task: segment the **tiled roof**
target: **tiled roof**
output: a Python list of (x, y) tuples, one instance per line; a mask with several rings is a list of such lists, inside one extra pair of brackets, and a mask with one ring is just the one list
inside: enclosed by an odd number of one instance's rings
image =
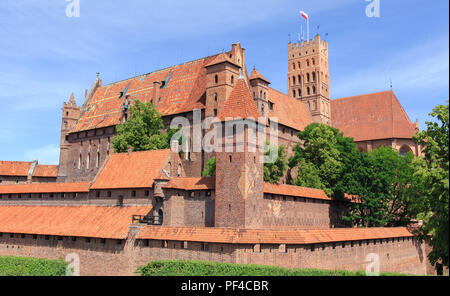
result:
[(153, 186), (154, 180), (160, 176), (160, 173), (168, 159), (171, 152), (169, 149), (161, 150), (145, 151), (126, 153), (112, 154), (107, 161), (103, 169), (98, 174), (91, 189), (107, 189), (130, 188), (150, 188)]
[(273, 110), (269, 109), (269, 117), (277, 117), (280, 124), (287, 126), (299, 131), (304, 129), (309, 124), (313, 123), (312, 117), (305, 104), (302, 102), (278, 91), (272, 88), (269, 88), (268, 93), (268, 100), (273, 103)]
[[(182, 64), (154, 72), (100, 87), (96, 90), (89, 102), (86, 102), (86, 109), (71, 131), (73, 132), (109, 126), (118, 124), (121, 116), (121, 106), (125, 99), (126, 94), (132, 100), (138, 99), (143, 102), (148, 102), (152, 100), (154, 81), (165, 81), (165, 85), (159, 91), (160, 102), (154, 102), (157, 109), (163, 116), (182, 113), (205, 108), (205, 104), (203, 96), (206, 90), (206, 70), (205, 66), (216, 58), (216, 56), (212, 56)], [(125, 97), (120, 98), (120, 94), (128, 87)]]
[(344, 228), (322, 229), (311, 229), (307, 230), (289, 229), (271, 230), (273, 229), (242, 229), (226, 228), (184, 227), (163, 227), (145, 226), (138, 236), (138, 239), (172, 240), (181, 241), (191, 241), (242, 244), (253, 244), (257, 243), (274, 244), (312, 244), (361, 240), (374, 239), (381, 239), (401, 237), (409, 237), (413, 236), (405, 227), (387, 228)]
[(260, 79), (270, 84), (270, 81), (263, 77), (261, 73), (255, 68), (254, 68), (251, 73), (250, 78), (249, 76), (249, 80), (258, 79)]
[(327, 196), (323, 190), (319, 189), (310, 188), (291, 185), (283, 184), (277, 185), (265, 182), (264, 185), (264, 193), (280, 195), (289, 196), (301, 197), (310, 198), (316, 199), (331, 200), (331, 198)]
[(241, 119), (252, 118), (256, 120), (262, 115), (258, 111), (257, 106), (245, 81), (246, 80), (239, 78), (241, 79), (237, 79), (234, 87), (226, 101), (221, 111), (217, 117), (219, 120), (223, 121), (227, 118), (243, 118)]
[(199, 178), (191, 177), (190, 178), (186, 177), (187, 178), (173, 178), (163, 187), (166, 188), (178, 189), (189, 190), (205, 190), (214, 189), (215, 187), (215, 178), (213, 177), (203, 177)]
[(48, 183), (40, 183), (24, 184), (4, 185), (0, 185), (0, 194), (16, 194), (23, 193), (21, 194), (34, 193), (57, 193), (88, 192), (90, 184), (89, 182), (67, 183), (55, 183), (52, 182)]
[(56, 165), (42, 165), (38, 164), (38, 166), (37, 164), (33, 173), (33, 176), (40, 177), (54, 177), (56, 178), (58, 174), (58, 166)]
[(230, 58), (229, 53), (222, 53), (218, 55), (212, 61), (205, 65), (207, 67), (222, 63), (227, 62), (231, 64), (235, 65), (240, 68), (241, 67), (237, 64)]
[(7, 233), (34, 234), (43, 235), (66, 236), (107, 238), (116, 239), (126, 239), (128, 232), (128, 228), (131, 223), (132, 215), (147, 215), (152, 208), (148, 206), (111, 207), (103, 206), (0, 206), (0, 232)]
[(331, 100), (331, 116), (332, 126), (339, 129), (348, 137), (353, 137), (355, 141), (398, 138), (410, 139), (416, 133), (415, 126), (410, 120), (400, 103), (392, 91), (381, 92), (338, 99)]
[(31, 162), (11, 161), (0, 161), (0, 175), (9, 176), (27, 176), (31, 165)]

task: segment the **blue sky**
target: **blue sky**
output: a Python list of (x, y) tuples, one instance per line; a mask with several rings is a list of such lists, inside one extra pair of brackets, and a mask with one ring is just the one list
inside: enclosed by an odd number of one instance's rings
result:
[(328, 33), (331, 97), (336, 98), (387, 90), (392, 79), (393, 89), (412, 121), (418, 119), (422, 128), (433, 107), (446, 102), (449, 92), (449, 0), (380, 0), (380, 18), (368, 18), (365, 13), (368, 3), (364, 0), (254, 1), (170, 0), (134, 0), (122, 1), (100, 0), (80, 0), (80, 18), (66, 17), (67, 0), (1, 0), (0, 5), (0, 155), (0, 160), (30, 160), (38, 158), (40, 163), (58, 163), (62, 104), (74, 92), (78, 105), (82, 104), (85, 89), (89, 89), (96, 77), (96, 72), (100, 72), (104, 84), (110, 83), (230, 49), (232, 44), (239, 41), (246, 49), (247, 67), (256, 66), (265, 77), (271, 81), (274, 88), (286, 92), (287, 56), (288, 33), (295, 40), (302, 22), (298, 11), (303, 10), (310, 15), (310, 38), (317, 32), (317, 25), (321, 34)]

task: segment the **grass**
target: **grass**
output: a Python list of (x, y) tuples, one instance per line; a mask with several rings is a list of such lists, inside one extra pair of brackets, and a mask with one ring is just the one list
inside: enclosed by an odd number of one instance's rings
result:
[(61, 259), (57, 260), (42, 259), (25, 257), (0, 256), (0, 276), (64, 276), (66, 273), (66, 269), (67, 263)]
[[(270, 266), (247, 264), (217, 263), (218, 262), (200, 261), (172, 260), (160, 260), (153, 261), (144, 266), (139, 267), (136, 272), (142, 276), (365, 276), (365, 271), (330, 270), (310, 269), (292, 269)], [(402, 276), (405, 274), (387, 273), (380, 273), (380, 276)]]

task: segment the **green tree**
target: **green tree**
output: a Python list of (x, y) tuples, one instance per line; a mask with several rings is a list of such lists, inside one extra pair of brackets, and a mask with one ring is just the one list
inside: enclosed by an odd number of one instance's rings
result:
[(130, 115), (128, 120), (124, 123), (116, 126), (117, 135), (112, 140), (114, 151), (119, 153), (128, 151), (128, 147), (132, 147), (133, 151), (139, 151), (165, 149), (170, 148), (170, 140), (177, 130), (168, 128), (166, 133), (160, 132), (164, 127), (160, 113), (156, 109), (151, 102), (146, 103), (136, 100), (133, 106), (130, 107), (129, 112)]
[(440, 263), (449, 268), (449, 148), (449, 106), (447, 101), (447, 105), (437, 105), (430, 114), (436, 120), (432, 122), (426, 122), (427, 128), (421, 132), (418, 132), (415, 138), (418, 144), (422, 145), (425, 161), (418, 163), (415, 175), (421, 181), (416, 183), (417, 189), (422, 193), (422, 197), (415, 200), (413, 210), (417, 211), (417, 218), (423, 221), (423, 223), (419, 230), (422, 238), (428, 235), (431, 236), (430, 244), (432, 249), (428, 257), (430, 261), (433, 265)]
[[(274, 162), (270, 162), (264, 163), (264, 181), (269, 183), (276, 184), (284, 175), (288, 167), (287, 154), (285, 145), (280, 145), (277, 152), (278, 152), (276, 160)], [(266, 149), (265, 155), (268, 156), (270, 153), (270, 149), (278, 149), (274, 146), (270, 146), (269, 144), (266, 144), (266, 148), (268, 146), (269, 149)]]
[(216, 157), (211, 157), (207, 162), (206, 168), (205, 169), (202, 173), (203, 176), (215, 176), (216, 168)]

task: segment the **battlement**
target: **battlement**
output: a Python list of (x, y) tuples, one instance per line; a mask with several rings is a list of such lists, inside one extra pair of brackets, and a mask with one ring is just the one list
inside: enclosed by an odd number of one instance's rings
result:
[(293, 58), (300, 53), (304, 55), (307, 54), (313, 54), (322, 52), (323, 51), (321, 50), (328, 49), (328, 42), (320, 38), (320, 35), (316, 35), (314, 39), (312, 39), (295, 43), (289, 42), (288, 47), (289, 59)]

